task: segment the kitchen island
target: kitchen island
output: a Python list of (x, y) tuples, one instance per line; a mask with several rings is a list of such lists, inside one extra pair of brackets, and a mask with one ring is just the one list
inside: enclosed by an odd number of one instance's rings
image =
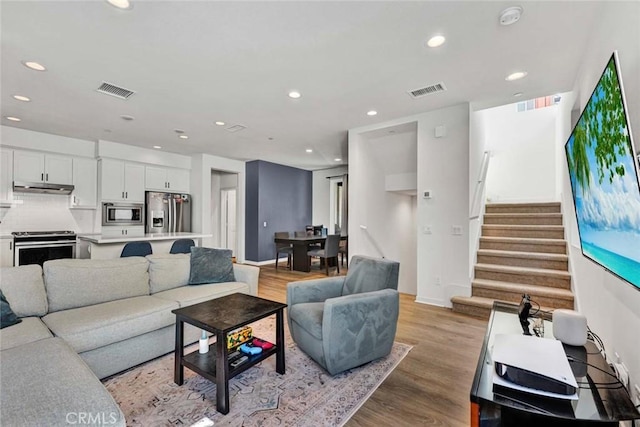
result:
[(197, 247), (201, 245), (201, 239), (212, 237), (212, 235), (208, 234), (184, 232), (174, 232), (170, 233), (160, 233), (129, 236), (126, 235), (113, 237), (100, 234), (78, 234), (77, 239), (76, 258), (104, 259), (115, 258), (120, 257), (122, 249), (126, 243), (136, 241), (149, 241), (151, 245), (154, 254), (169, 253), (171, 247), (174, 241), (181, 239), (193, 239)]

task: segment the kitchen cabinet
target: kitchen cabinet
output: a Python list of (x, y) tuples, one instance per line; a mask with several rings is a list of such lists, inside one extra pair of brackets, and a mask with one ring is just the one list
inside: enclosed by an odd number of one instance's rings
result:
[(96, 209), (97, 205), (97, 160), (88, 158), (73, 158), (73, 180), (74, 190), (71, 197), (71, 208), (76, 209)]
[(133, 237), (137, 237), (144, 236), (145, 232), (145, 226), (137, 226), (119, 227), (111, 226), (107, 227), (103, 226), (102, 229), (102, 237), (120, 237), (124, 236)]
[(159, 167), (155, 166), (145, 166), (145, 185), (147, 190), (154, 191), (179, 192), (188, 193), (190, 184), (190, 171), (185, 169)]
[(13, 266), (14, 257), (13, 242), (13, 237), (9, 236), (2, 236), (0, 239), (0, 267), (9, 267)]
[(118, 201), (139, 202), (143, 203), (145, 198), (145, 169), (143, 165), (118, 160), (108, 159), (102, 159), (100, 162), (100, 177), (101, 199), (104, 201)]
[(53, 155), (36, 152), (14, 150), (14, 181), (18, 182), (35, 183), (45, 183), (71, 185), (73, 182), (73, 175), (72, 158), (67, 156)]
[(0, 205), (10, 204), (12, 201), (13, 175), (13, 151), (1, 149), (0, 152)]

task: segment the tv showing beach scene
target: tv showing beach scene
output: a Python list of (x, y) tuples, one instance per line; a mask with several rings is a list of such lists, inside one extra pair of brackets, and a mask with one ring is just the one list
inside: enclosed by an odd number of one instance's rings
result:
[(615, 52), (608, 63), (565, 146), (566, 154), (581, 245), (583, 255), (597, 263), (640, 290), (640, 188), (637, 163), (624, 98), (624, 93)]

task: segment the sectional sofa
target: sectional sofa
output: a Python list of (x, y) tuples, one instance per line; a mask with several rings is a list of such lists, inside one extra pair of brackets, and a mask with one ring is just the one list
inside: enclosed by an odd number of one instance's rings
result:
[[(99, 380), (170, 352), (174, 349), (175, 317), (171, 310), (237, 292), (257, 295), (259, 268), (246, 265), (233, 264), (235, 282), (189, 285), (190, 254), (160, 254), (107, 260), (86, 260), (72, 259), (49, 261), (42, 266), (32, 265), (0, 269), (0, 288), (21, 322), (0, 330), (0, 425), (15, 426), (87, 424), (125, 426), (124, 415)], [(186, 324), (185, 343), (198, 340), (200, 330)]]

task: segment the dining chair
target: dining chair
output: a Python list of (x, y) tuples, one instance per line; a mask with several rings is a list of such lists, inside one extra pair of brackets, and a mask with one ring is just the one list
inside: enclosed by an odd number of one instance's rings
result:
[(307, 237), (307, 232), (305, 231), (295, 231), (294, 234), (295, 237)]
[(341, 238), (339, 245), (339, 252), (341, 260), (341, 265), (344, 266), (344, 263), (345, 255), (348, 261), (348, 241), (347, 239), (343, 240)]
[(122, 250), (120, 257), (142, 256), (143, 257), (152, 254), (152, 248), (150, 243), (146, 241), (136, 241), (134, 242), (130, 242), (126, 243)]
[[(276, 253), (275, 260), (276, 258), (275, 267), (276, 271), (278, 269), (279, 253), (287, 253), (287, 266), (291, 271), (292, 267), (292, 262), (293, 248), (290, 243), (275, 243), (276, 247)], [(275, 238), (290, 238), (290, 233), (288, 232), (275, 232)]]
[(326, 271), (327, 277), (329, 274), (329, 260), (334, 259), (336, 263), (337, 275), (340, 272), (339, 267), (338, 256), (339, 246), (341, 235), (334, 234), (327, 236), (325, 244), (323, 249), (314, 249), (307, 252), (310, 260), (312, 256), (313, 257), (319, 257), (325, 264)]

